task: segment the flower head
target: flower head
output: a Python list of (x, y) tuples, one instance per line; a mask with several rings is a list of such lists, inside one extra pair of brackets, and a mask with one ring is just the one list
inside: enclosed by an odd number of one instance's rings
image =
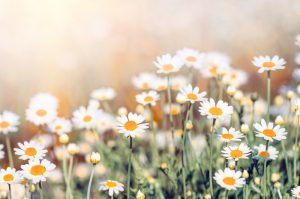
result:
[(25, 141), (22, 145), (22, 143), (18, 143), (18, 146), (21, 148), (14, 148), (15, 154), (21, 157), (18, 158), (22, 160), (35, 159), (43, 159), (47, 152), (48, 151), (44, 149), (44, 147), (33, 140), (32, 140), (29, 142)]
[(147, 92), (143, 92), (137, 95), (136, 96), (136, 101), (141, 104), (145, 106), (148, 105), (154, 106), (156, 105), (156, 101), (160, 100), (159, 99), (159, 94), (155, 91), (149, 91)]
[(187, 67), (194, 67), (196, 68), (201, 67), (202, 61), (203, 63), (204, 54), (200, 53), (196, 50), (194, 50), (189, 48), (185, 48), (181, 50), (179, 50), (177, 51), (177, 55), (184, 63)]
[(0, 183), (15, 184), (20, 182), (22, 178), (20, 173), (16, 171), (16, 169), (8, 167), (7, 169), (1, 169), (0, 172)]
[(252, 62), (255, 66), (259, 68), (258, 72), (261, 73), (267, 71), (273, 71), (283, 69), (285, 68), (286, 61), (282, 58), (281, 59), (278, 55), (272, 57), (268, 56), (264, 56), (254, 57)]
[(70, 122), (69, 120), (62, 118), (56, 118), (55, 120), (50, 123), (49, 123), (48, 127), (49, 126), (51, 132), (59, 134), (59, 135), (71, 132), (72, 128), (71, 120)]
[(268, 146), (268, 150), (266, 150), (266, 145), (262, 144), (258, 145), (260, 146), (256, 146), (253, 148), (257, 150), (257, 157), (261, 158), (262, 159), (269, 159), (274, 160), (278, 157), (278, 153), (279, 153), (276, 149), (276, 148), (272, 146)]
[(92, 91), (91, 96), (91, 98), (96, 100), (103, 101), (108, 101), (114, 99), (116, 95), (116, 93), (114, 89), (109, 87), (102, 87), (104, 88), (100, 88)]
[(108, 195), (111, 197), (113, 197), (114, 194), (119, 194), (119, 192), (123, 192), (124, 190), (124, 186), (123, 184), (116, 181), (110, 180), (105, 181), (100, 183), (99, 191), (108, 191)]
[(140, 74), (134, 77), (133, 76), (132, 82), (135, 88), (142, 90), (149, 90), (153, 88), (153, 84), (157, 81), (157, 78), (155, 74), (151, 73), (143, 72), (145, 73), (140, 73)]
[(223, 156), (228, 159), (232, 159), (236, 161), (240, 159), (248, 159), (248, 157), (251, 153), (251, 151), (249, 147), (246, 144), (242, 143), (238, 145), (227, 146), (223, 148), (222, 153)]
[(297, 187), (296, 187), (291, 190), (292, 196), (299, 199), (300, 197), (300, 186), (299, 186)]
[(73, 116), (72, 120), (74, 124), (75, 127), (79, 129), (91, 129), (96, 127), (96, 122), (99, 115), (101, 111), (97, 109), (91, 108), (86, 108), (82, 106), (80, 108), (73, 112)]
[(261, 123), (255, 123), (254, 126), (256, 130), (256, 135), (257, 137), (261, 137), (272, 142), (274, 140), (280, 141), (281, 140), (286, 139), (287, 131), (286, 133), (285, 128), (281, 128), (279, 125), (273, 126), (275, 125), (271, 122), (267, 124), (265, 120), (263, 119), (262, 118)]
[(215, 173), (214, 178), (219, 185), (224, 188), (228, 190), (235, 190), (238, 188), (242, 187), (245, 183), (245, 179), (243, 178), (241, 178), (242, 173), (239, 171), (235, 171), (228, 168), (225, 168), (225, 170), (217, 170), (219, 171)]
[(244, 135), (239, 132), (240, 131), (234, 130), (236, 129), (231, 127), (228, 131), (227, 129), (223, 127), (220, 133), (219, 135), (218, 133), (218, 136), (222, 142), (232, 142), (241, 141), (241, 138), (245, 137), (244, 136)]
[(203, 76), (208, 78), (215, 77), (225, 74), (225, 71), (228, 71), (230, 68), (230, 60), (228, 56), (222, 53), (218, 52), (210, 52), (205, 55), (203, 63), (203, 67), (201, 67), (200, 72)]
[(157, 73), (169, 74), (172, 73), (179, 71), (179, 70), (183, 65), (184, 64), (182, 60), (177, 56), (171, 56), (170, 54), (166, 54), (159, 57), (157, 57), (155, 62), (154, 63), (157, 68), (158, 68)]
[(16, 114), (12, 112), (8, 111), (4, 111), (0, 116), (0, 133), (7, 134), (11, 132), (15, 132), (19, 129), (17, 127), (19, 124), (19, 116)]
[(203, 101), (205, 100), (204, 96), (206, 95), (206, 92), (201, 92), (200, 94), (199, 89), (200, 91), (199, 87), (195, 87), (193, 88), (190, 83), (187, 87), (186, 85), (182, 90), (181, 88), (180, 95), (182, 95), (182, 98), (180, 99), (184, 99), (184, 101), (192, 103), (194, 103), (198, 101)]
[(233, 113), (233, 107), (228, 105), (228, 103), (224, 102), (221, 100), (219, 100), (216, 104), (214, 100), (215, 99), (210, 98), (209, 100), (204, 100), (206, 101), (201, 102), (199, 109), (200, 114), (206, 116), (210, 119), (214, 119), (223, 118), (227, 117)]

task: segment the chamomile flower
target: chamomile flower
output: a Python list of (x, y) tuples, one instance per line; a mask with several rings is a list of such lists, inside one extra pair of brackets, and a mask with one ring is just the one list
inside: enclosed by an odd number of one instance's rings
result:
[(242, 143), (238, 145), (233, 145), (224, 147), (222, 151), (222, 156), (230, 160), (232, 159), (236, 161), (240, 159), (247, 159), (251, 152), (251, 150), (246, 144)]
[(153, 88), (153, 83), (157, 81), (156, 78), (157, 78), (155, 74), (151, 73), (144, 72), (146, 73), (141, 73), (138, 75), (134, 77), (133, 76), (132, 82), (135, 88), (142, 90), (148, 90)]
[(206, 100), (202, 102), (199, 108), (199, 111), (201, 115), (206, 116), (210, 119), (213, 119), (224, 118), (232, 114), (233, 112), (233, 107), (228, 105), (228, 103), (224, 102), (221, 100), (219, 100), (216, 104), (214, 100), (215, 99), (210, 98), (209, 100)]
[(200, 73), (205, 77), (209, 78), (214, 77), (216, 77), (223, 74), (230, 69), (230, 58), (226, 55), (222, 53), (216, 52), (210, 52), (205, 55), (203, 63), (203, 67), (201, 67)]
[(283, 69), (285, 68), (286, 61), (282, 58), (281, 59), (278, 55), (272, 57), (268, 56), (264, 56), (254, 57), (252, 62), (255, 66), (259, 68), (258, 72), (261, 73), (265, 72), (266, 71), (273, 71)]
[(0, 133), (7, 134), (11, 132), (15, 132), (19, 129), (17, 127), (19, 124), (19, 116), (16, 114), (12, 112), (8, 111), (4, 111), (0, 116)]
[(5, 153), (3, 149), (4, 149), (4, 145), (2, 144), (0, 144), (0, 160), (3, 159), (4, 159), (5, 155)]
[(35, 159), (31, 159), (28, 163), (29, 164), (21, 165), (22, 171), (23, 169), (22, 173), (24, 177), (30, 180), (35, 184), (41, 181), (46, 181), (46, 178), (50, 176), (52, 172), (55, 168), (56, 166), (52, 163), (49, 161), (45, 159), (41, 160)]
[(265, 159), (269, 159), (274, 160), (278, 157), (278, 153), (279, 153), (276, 149), (276, 148), (272, 146), (268, 146), (268, 150), (266, 152), (266, 145), (260, 144), (259, 146), (255, 146), (254, 149), (257, 150), (257, 156), (260, 158)]
[(231, 127), (228, 131), (227, 129), (223, 127), (220, 133), (219, 135), (218, 133), (218, 136), (222, 142), (232, 142), (241, 141), (242, 138), (244, 138), (244, 135), (242, 134), (234, 128)]
[(162, 92), (166, 90), (168, 86), (168, 83), (167, 78), (163, 78), (157, 77), (153, 83), (152, 88), (158, 92)]
[(117, 127), (116, 127), (119, 132), (120, 133), (124, 134), (126, 137), (131, 136), (129, 137), (134, 137), (145, 132), (146, 129), (148, 129), (148, 123), (144, 123), (145, 119), (142, 115), (140, 115), (133, 113), (129, 113), (128, 116), (123, 115), (119, 117), (117, 117)]
[(179, 70), (183, 65), (184, 64), (182, 60), (179, 57), (175, 56), (171, 56), (170, 54), (166, 54), (159, 57), (157, 57), (155, 62), (154, 63), (157, 68), (158, 68), (157, 73), (169, 74), (172, 73), (179, 71)]
[(176, 103), (172, 103), (171, 106), (171, 108), (167, 103), (164, 107), (164, 113), (168, 115), (170, 114), (175, 116), (176, 115), (180, 114), (181, 110), (181, 106), (180, 105)]
[(170, 81), (171, 85), (171, 89), (175, 91), (179, 91), (180, 90), (188, 84), (188, 80), (185, 76), (179, 75), (172, 77), (172, 79)]
[(71, 121), (63, 118), (56, 118), (55, 120), (48, 125), (50, 129), (51, 132), (56, 133), (59, 135), (71, 132), (72, 128), (72, 126)]
[(116, 93), (114, 89), (109, 87), (102, 87), (104, 88), (100, 88), (92, 91), (91, 95), (90, 95), (92, 99), (98, 100), (101, 101), (109, 101), (115, 98), (116, 97)]
[(196, 50), (194, 50), (189, 48), (185, 48), (181, 50), (179, 50), (177, 51), (177, 55), (184, 63), (187, 67), (200, 67), (202, 62), (203, 62), (204, 54), (200, 53)]
[(115, 123), (115, 116), (114, 118), (111, 114), (104, 112), (100, 112), (98, 116), (96, 122), (96, 126), (97, 132), (102, 133), (108, 130), (113, 128), (113, 124)]
[(214, 178), (219, 185), (224, 188), (228, 190), (235, 190), (238, 188), (242, 187), (245, 183), (245, 179), (240, 177), (242, 176), (242, 173), (239, 171), (235, 171), (228, 168), (225, 168), (225, 170), (217, 170), (219, 171), (215, 173)]
[(32, 97), (30, 101), (30, 104), (29, 105), (41, 103), (40, 104), (46, 105), (46, 104), (53, 107), (57, 108), (58, 106), (58, 99), (54, 96), (48, 93), (38, 93)]
[(14, 148), (15, 154), (21, 157), (18, 158), (22, 160), (33, 159), (43, 159), (47, 152), (47, 150), (45, 150), (43, 146), (34, 141), (30, 141), (30, 142), (25, 141), (24, 144), (20, 143), (18, 143), (19, 148)]
[(113, 197), (114, 194), (118, 195), (120, 193), (118, 192), (123, 192), (124, 190), (124, 186), (123, 184), (116, 181), (110, 180), (105, 181), (100, 183), (99, 191), (108, 191), (108, 195), (111, 197)]
[(136, 95), (136, 101), (140, 104), (144, 105), (144, 106), (148, 105), (155, 106), (157, 101), (159, 100), (159, 94), (155, 91), (151, 91), (147, 92), (143, 92), (140, 94)]
[(271, 122), (267, 124), (265, 120), (263, 119), (262, 118), (261, 123), (255, 123), (254, 126), (256, 130), (256, 136), (264, 138), (264, 139), (272, 142), (274, 140), (280, 141), (281, 140), (286, 139), (287, 131), (286, 133), (285, 128), (281, 128), (280, 125), (273, 126), (275, 125)]
[(98, 116), (101, 111), (97, 109), (91, 108), (86, 108), (82, 106), (81, 107), (73, 112), (73, 116), (72, 120), (75, 127), (79, 129), (86, 129), (88, 130), (96, 127), (96, 123)]
[(0, 172), (0, 183), (15, 184), (20, 182), (22, 178), (20, 173), (16, 171), (16, 169), (8, 167), (9, 168), (4, 169), (1, 169)]
[(225, 73), (225, 74), (222, 80), (224, 84), (232, 86), (236, 88), (247, 83), (248, 79), (248, 77), (247, 73), (241, 70), (236, 69), (232, 69)]
[(199, 87), (195, 87), (193, 88), (190, 83), (189, 85), (188, 85), (181, 89), (180, 94), (184, 97), (181, 99), (183, 99), (187, 102), (194, 103), (198, 101), (202, 101), (206, 99), (204, 97), (206, 94), (206, 92), (201, 92), (200, 94), (199, 89), (200, 91)]
[(300, 186), (299, 186), (297, 187), (296, 187), (291, 190), (292, 196), (296, 198), (300, 198)]

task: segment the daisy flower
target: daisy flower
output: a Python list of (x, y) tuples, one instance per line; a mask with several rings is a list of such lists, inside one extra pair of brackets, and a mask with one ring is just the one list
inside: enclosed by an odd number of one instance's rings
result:
[(21, 148), (14, 148), (15, 154), (21, 157), (18, 158), (22, 160), (33, 159), (43, 159), (47, 152), (47, 150), (45, 150), (43, 146), (32, 140), (32, 141), (29, 142), (25, 141), (24, 144), (20, 143), (18, 143), (18, 146)]
[(199, 109), (200, 114), (204, 116), (206, 115), (209, 119), (213, 119), (224, 118), (232, 114), (233, 112), (233, 107), (228, 105), (228, 103), (224, 102), (221, 100), (219, 100), (216, 104), (214, 100), (215, 99), (210, 98), (209, 100), (204, 100), (206, 101), (201, 102)]
[(113, 197), (114, 194), (119, 194), (119, 192), (123, 192), (124, 190), (124, 186), (123, 184), (116, 181), (110, 180), (105, 181), (100, 183), (99, 191), (108, 191), (108, 195), (111, 197)]
[(216, 52), (210, 52), (205, 55), (203, 62), (203, 67), (201, 67), (200, 73), (205, 77), (209, 78), (214, 77), (216, 77), (223, 74), (230, 69), (230, 58), (226, 55), (222, 53)]
[(175, 91), (179, 91), (180, 90), (188, 84), (188, 80), (185, 76), (179, 75), (172, 77), (171, 82), (171, 89)]
[(266, 152), (266, 145), (260, 144), (259, 146), (255, 146), (254, 149), (258, 151), (257, 152), (258, 157), (259, 157), (263, 159), (269, 159), (274, 160), (278, 157), (278, 153), (279, 153), (276, 149), (276, 148), (272, 146), (268, 146), (268, 150)]
[(38, 93), (32, 97), (30, 101), (30, 105), (33, 104), (41, 103), (42, 104), (48, 104), (49, 106), (58, 107), (58, 99), (54, 96), (48, 93)]
[(116, 97), (116, 93), (114, 89), (109, 87), (102, 87), (104, 88), (100, 88), (92, 91), (91, 95), (90, 95), (92, 99), (98, 100), (101, 101), (108, 101), (114, 99)]
[(52, 145), (53, 145), (53, 136), (52, 136), (49, 134), (39, 134), (41, 135), (37, 135), (32, 138), (33, 142), (34, 141), (45, 148), (47, 148)]
[(239, 171), (235, 171), (228, 168), (225, 168), (225, 170), (218, 170), (218, 172), (216, 172), (214, 178), (219, 185), (224, 188), (228, 190), (235, 190), (238, 188), (242, 187), (245, 183), (245, 179), (240, 177), (242, 176), (242, 173)]
[(123, 115), (119, 117), (117, 117), (117, 127), (116, 127), (119, 132), (119, 133), (123, 133), (126, 137), (131, 136), (131, 137), (135, 137), (136, 135), (144, 133), (147, 128), (148, 130), (148, 123), (144, 123), (145, 119), (142, 115), (140, 115), (133, 113), (129, 113), (128, 116)]
[(247, 73), (241, 70), (233, 69), (232, 69), (225, 73), (225, 74), (222, 80), (224, 84), (232, 86), (236, 88), (247, 83), (248, 79), (248, 77)]
[(157, 78), (155, 74), (151, 73), (140, 73), (140, 74), (134, 77), (133, 76), (132, 82), (135, 88), (136, 87), (137, 89), (144, 90), (148, 90), (152, 88), (153, 88), (153, 83), (157, 81), (156, 78)]
[(96, 122), (96, 126), (97, 132), (102, 133), (108, 130), (113, 128), (113, 124), (115, 123), (115, 119), (112, 115), (105, 112), (101, 112), (97, 118)]
[(50, 129), (51, 132), (56, 133), (59, 135), (71, 132), (72, 128), (72, 126), (71, 121), (63, 118), (56, 118), (55, 120), (48, 125)]
[(173, 56), (173, 58), (170, 54), (166, 54), (159, 57), (157, 57), (155, 62), (154, 63), (157, 68), (158, 68), (157, 73), (169, 74), (172, 73), (179, 71), (179, 70), (183, 65), (184, 64), (181, 59), (177, 56)]
[(267, 124), (265, 120), (263, 119), (262, 118), (261, 123), (255, 123), (254, 126), (256, 130), (256, 136), (264, 138), (264, 139), (272, 142), (274, 140), (280, 141), (281, 140), (286, 139), (287, 131), (286, 133), (285, 128), (281, 128), (280, 125), (276, 125), (274, 128), (274, 124), (271, 122)]
[(220, 134), (218, 134), (218, 136), (222, 142), (228, 142), (237, 141), (241, 141), (242, 138), (244, 138), (244, 135), (242, 134), (234, 128), (231, 127), (228, 131), (227, 129), (223, 127)]
[(247, 159), (251, 152), (251, 150), (246, 144), (242, 143), (238, 145), (236, 145), (228, 146), (224, 147), (221, 153), (222, 153), (223, 157), (224, 157), (230, 160), (232, 159), (236, 161), (240, 159)]
[(265, 72), (266, 71), (273, 71), (286, 68), (285, 67), (286, 62), (282, 57), (281, 59), (278, 55), (272, 57), (268, 56), (264, 56), (254, 57), (252, 62), (253, 64), (254, 65), (259, 68), (258, 72), (261, 73)]
[(140, 94), (136, 95), (136, 101), (141, 104), (145, 106), (148, 105), (154, 106), (156, 105), (156, 101), (160, 100), (159, 99), (159, 94), (155, 91), (150, 91), (148, 92), (143, 92)]
[(31, 159), (28, 163), (29, 164), (21, 165), (22, 171), (23, 169), (22, 173), (24, 177), (30, 180), (35, 184), (41, 181), (46, 181), (46, 178), (50, 176), (52, 172), (55, 168), (56, 166), (52, 163), (49, 161), (45, 159), (41, 160), (35, 159)]
[(300, 186), (299, 186), (297, 187), (296, 187), (291, 190), (292, 196), (296, 198), (300, 198)]
[(153, 83), (152, 88), (158, 92), (162, 92), (166, 90), (168, 86), (168, 83), (167, 78), (163, 78), (157, 77)]
[(5, 155), (5, 153), (3, 149), (4, 149), (4, 145), (2, 144), (0, 144), (0, 160), (3, 159), (4, 159)]
[(194, 50), (189, 48), (185, 48), (181, 50), (179, 50), (177, 51), (177, 55), (184, 63), (187, 67), (200, 67), (204, 57), (204, 54), (200, 53), (196, 50)]
[(98, 116), (101, 112), (100, 110), (92, 108), (86, 108), (82, 106), (81, 107), (73, 112), (73, 116), (72, 120), (75, 127), (79, 129), (86, 129), (88, 130), (96, 127), (96, 123)]
[(193, 88), (190, 83), (189, 85), (188, 85), (181, 89), (180, 94), (184, 97), (180, 99), (184, 99), (187, 102), (194, 103), (198, 101), (202, 101), (206, 99), (204, 97), (206, 94), (206, 92), (203, 92), (199, 93), (199, 87), (195, 87)]
[(0, 133), (7, 134), (11, 132), (15, 132), (19, 129), (17, 127), (19, 124), (19, 116), (16, 114), (12, 112), (8, 111), (4, 111), (0, 116)]
[(19, 183), (20, 182), (22, 178), (19, 172), (16, 171), (16, 169), (8, 167), (7, 169), (1, 169), (0, 172), (0, 183), (4, 183), (11, 184)]
[(181, 110), (181, 106), (180, 105), (176, 103), (173, 103), (172, 103), (170, 108), (170, 106), (166, 104), (164, 107), (164, 113), (168, 115), (170, 114), (175, 115), (176, 115), (180, 114)]

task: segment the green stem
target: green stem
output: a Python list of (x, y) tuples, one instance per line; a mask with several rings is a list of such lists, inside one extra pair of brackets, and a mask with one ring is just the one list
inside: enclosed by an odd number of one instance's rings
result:
[(267, 123), (269, 123), (270, 119), (270, 107), (271, 101), (270, 103), (271, 91), (271, 71), (268, 71), (267, 74)]
[[(267, 188), (267, 158), (265, 158), (264, 163), (264, 167), (263, 180), (264, 178), (263, 183), (263, 197), (264, 199), (266, 198)], [(268, 151), (268, 149), (269, 141), (266, 141), (266, 151)]]
[(41, 180), (39, 183), (39, 187), (40, 199), (41, 199), (45, 198), (43, 196), (42, 184)]
[(174, 128), (174, 124), (173, 115), (171, 113), (172, 102), (171, 101), (171, 86), (170, 77), (168, 74), (167, 79), (168, 85), (167, 92), (168, 96), (168, 100), (169, 112), (170, 110), (169, 114), (169, 118), (171, 127), (172, 141), (173, 139), (174, 154), (175, 152), (175, 139), (174, 135), (175, 137), (174, 132), (175, 132)]
[(213, 183), (212, 178), (213, 180), (212, 175), (212, 154), (213, 144), (212, 139), (213, 141), (213, 136), (216, 120), (217, 119), (213, 119), (213, 123), (211, 128), (210, 137), (210, 142), (209, 146), (210, 150), (210, 160), (209, 175), (209, 180), (210, 188), (211, 196), (213, 196)]
[(5, 136), (5, 137), (7, 152), (8, 154), (9, 164), (11, 168), (14, 168), (14, 164), (13, 160), (12, 151), (10, 140), (8, 135)]
[(298, 149), (298, 143), (299, 125), (300, 115), (299, 117), (298, 115), (297, 120), (296, 135), (294, 147), (294, 155), (293, 168), (294, 172), (293, 170), (294, 178), (294, 184), (295, 186), (298, 185), (297, 174), (297, 165)]
[(12, 199), (12, 193), (11, 188), (11, 184), (8, 184), (9, 192), (9, 199)]
[(90, 199), (91, 192), (91, 188), (94, 174), (95, 166), (93, 165), (90, 177), (88, 186), (87, 195), (87, 199)]
[(150, 126), (151, 136), (152, 138), (151, 140), (152, 144), (151, 142), (152, 147), (151, 145), (152, 155), (152, 162), (155, 164), (153, 165), (157, 165), (158, 162), (157, 159), (159, 156), (158, 157), (158, 152), (156, 144), (156, 131), (154, 127), (154, 124), (153, 113), (151, 105), (148, 106), (148, 107), (150, 115)]
[(128, 163), (128, 167), (127, 182), (127, 199), (130, 199), (130, 187), (131, 171), (131, 164), (132, 148), (132, 138), (133, 137), (129, 136), (129, 154)]
[(68, 173), (68, 177), (67, 181), (68, 179), (69, 190), (70, 196), (72, 196), (72, 192), (71, 179), (72, 175), (73, 163), (74, 157), (75, 156), (71, 155), (70, 160)]

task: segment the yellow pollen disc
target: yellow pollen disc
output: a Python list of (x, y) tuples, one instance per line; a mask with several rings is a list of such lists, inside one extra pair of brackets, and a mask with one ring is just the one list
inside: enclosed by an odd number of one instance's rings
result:
[(41, 117), (45, 116), (47, 113), (47, 111), (43, 109), (40, 109), (36, 111), (36, 114)]
[(85, 115), (87, 116), (84, 116), (83, 121), (86, 122), (90, 122), (92, 119), (93, 118), (89, 115)]
[(158, 91), (162, 91), (166, 89), (166, 87), (162, 85), (157, 88)]
[(300, 192), (299, 192), (297, 194), (300, 198)]
[(13, 181), (14, 180), (14, 176), (11, 174), (7, 174), (3, 176), (3, 180), (7, 182)]
[(46, 168), (42, 165), (35, 165), (33, 166), (32, 166), (30, 170), (30, 174), (36, 176), (42, 175), (46, 172)]
[(166, 64), (162, 66), (163, 70), (167, 72), (169, 72), (173, 70), (174, 68), (175, 67), (171, 64)]
[(231, 75), (231, 79), (234, 80), (238, 79), (237, 78), (237, 74), (236, 73), (232, 73)]
[(106, 100), (107, 98), (107, 96), (103, 95), (98, 98), (101, 100)]
[(267, 151), (261, 151), (259, 154), (260, 156), (264, 158), (268, 158), (270, 155), (271, 154)]
[(223, 135), (222, 133), (222, 138), (227, 139), (229, 140), (234, 138), (234, 136), (232, 134), (228, 133), (224, 133)]
[(214, 116), (221, 116), (223, 114), (223, 110), (217, 107), (213, 107), (209, 109), (209, 113), (213, 115)]
[(186, 57), (186, 60), (190, 62), (196, 62), (197, 60), (197, 58), (193, 56), (190, 56)]
[(262, 132), (265, 136), (270, 137), (272, 138), (276, 136), (276, 133), (271, 129), (264, 129), (266, 130), (262, 130), (264, 131)]
[(175, 115), (179, 114), (180, 110), (176, 107), (171, 107), (170, 113), (173, 115)]
[(198, 96), (197, 95), (193, 93), (189, 93), (188, 95), (187, 93), (187, 97), (189, 100), (193, 100), (194, 101), (198, 99)]
[(238, 149), (234, 149), (236, 150), (232, 150), (230, 153), (230, 156), (233, 158), (238, 158), (242, 157), (244, 153), (242, 153), (244, 152)]
[(146, 96), (144, 99), (145, 102), (152, 102), (153, 101), (153, 97), (151, 96)]
[(10, 126), (10, 124), (8, 122), (4, 121), (0, 123), (0, 128), (6, 128)]
[(231, 185), (231, 186), (236, 184), (236, 180), (232, 177), (225, 177), (223, 180), (223, 182), (227, 185)]
[(124, 124), (124, 128), (129, 131), (131, 131), (135, 130), (138, 126), (136, 122), (134, 121), (128, 121)]
[(117, 183), (112, 181), (107, 181), (105, 184), (105, 186), (109, 188), (113, 188), (117, 186)]
[(31, 147), (27, 148), (25, 151), (25, 155), (31, 156), (35, 156), (37, 154), (37, 150), (35, 148)]
[(21, 184), (25, 185), (29, 182), (27, 180), (23, 179), (22, 181), (21, 179)]
[(150, 85), (149, 84), (145, 82), (145, 83), (142, 84), (142, 89), (145, 90), (149, 89), (150, 87)]
[(217, 76), (217, 66), (216, 65), (212, 65), (209, 69), (210, 74), (213, 76)]
[(63, 127), (59, 125), (58, 124), (55, 128), (56, 131), (63, 129), (61, 128)]
[(271, 68), (275, 66), (275, 63), (271, 61), (267, 62), (265, 62), (263, 63), (263, 67), (267, 68)]

